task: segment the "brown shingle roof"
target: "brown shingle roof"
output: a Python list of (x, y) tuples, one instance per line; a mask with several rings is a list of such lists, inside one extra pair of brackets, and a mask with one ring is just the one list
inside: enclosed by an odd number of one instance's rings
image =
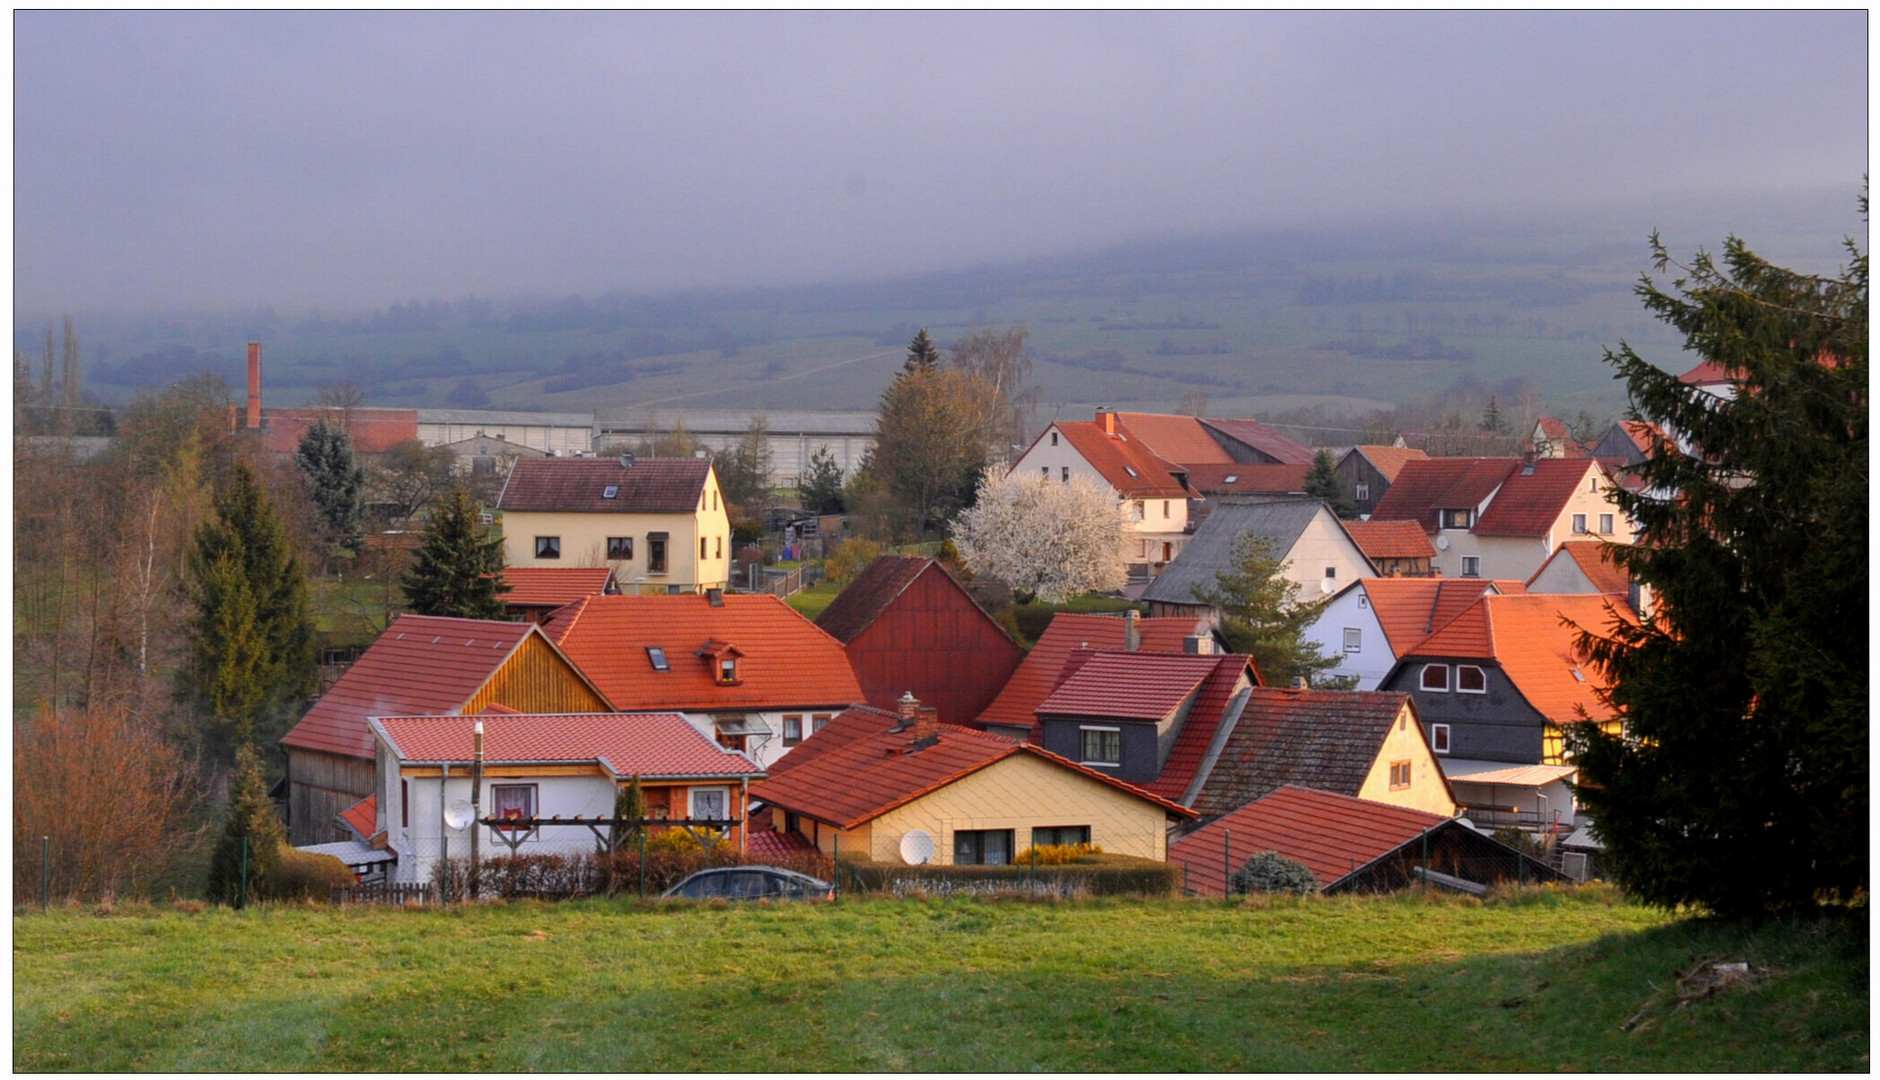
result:
[[(712, 465), (705, 459), (643, 459), (628, 469), (616, 458), (582, 458), (578, 459), (524, 459), (516, 461), (497, 503), (498, 510), (515, 511), (600, 513), (689, 513), (697, 510)], [(609, 487), (616, 489), (613, 499), (605, 496)]]
[(916, 555), (883, 555), (873, 560), (848, 583), (816, 620), (816, 625), (846, 645), (863, 633), (915, 579), (929, 567), (937, 565), (934, 559)]
[(1399, 693), (1256, 688), (1192, 805), (1206, 817), (1229, 813), (1288, 784), (1312, 787), (1354, 797), (1362, 787), (1399, 713), (1411, 704), (1408, 694)]

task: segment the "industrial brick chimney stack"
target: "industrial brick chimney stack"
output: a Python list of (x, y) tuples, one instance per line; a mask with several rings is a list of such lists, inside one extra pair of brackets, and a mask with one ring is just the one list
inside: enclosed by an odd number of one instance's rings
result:
[(252, 340), (248, 345), (248, 389), (246, 419), (246, 428), (257, 429), (261, 426), (261, 344)]

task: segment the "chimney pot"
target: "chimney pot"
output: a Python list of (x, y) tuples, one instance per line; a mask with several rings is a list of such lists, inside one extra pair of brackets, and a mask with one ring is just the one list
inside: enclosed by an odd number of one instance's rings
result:
[(912, 725), (920, 710), (920, 703), (909, 690), (905, 692), (897, 702), (897, 709), (899, 721), (893, 730), (898, 732), (906, 729)]
[(1116, 413), (1104, 411), (1098, 413), (1098, 418), (1102, 425), (1105, 434), (1114, 435), (1116, 428)]
[(246, 428), (257, 429), (261, 426), (261, 344), (257, 341), (250, 341), (248, 345), (248, 392), (246, 416)]
[(1124, 643), (1124, 649), (1128, 652), (1134, 652), (1139, 651), (1141, 644), (1141, 636), (1139, 622), (1140, 615), (1138, 611), (1132, 608), (1125, 612), (1124, 619), (1125, 624)]
[(1296, 676), (1292, 679), (1291, 690), (1299, 691), (1308, 689), (1307, 679), (1302, 676)]
[(939, 723), (936, 709), (929, 707), (918, 708), (912, 733), (917, 743), (929, 740), (937, 739)]
[(1199, 655), (1213, 655), (1214, 651), (1212, 635), (1207, 634), (1184, 636), (1183, 643), (1183, 649), (1184, 653)]
[(625, 452), (620, 455), (619, 461), (623, 469), (632, 469), (635, 464), (635, 455), (630, 452)]
[(1529, 450), (1523, 453), (1522, 458), (1521, 475), (1533, 475), (1535, 471), (1536, 459), (1536, 451)]

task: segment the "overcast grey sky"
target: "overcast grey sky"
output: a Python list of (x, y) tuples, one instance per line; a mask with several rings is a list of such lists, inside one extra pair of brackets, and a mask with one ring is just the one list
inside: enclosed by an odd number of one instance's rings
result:
[(15, 300), (24, 309), (271, 304), (285, 311), (420, 298), (802, 282), (912, 272), (1098, 247), (1121, 239), (1213, 230), (1790, 187), (1857, 187), (1868, 163), (1866, 13), (959, 14), (15, 13)]

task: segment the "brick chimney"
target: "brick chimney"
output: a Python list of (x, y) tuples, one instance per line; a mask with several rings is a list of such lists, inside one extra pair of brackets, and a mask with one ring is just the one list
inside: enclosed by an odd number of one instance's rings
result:
[(920, 707), (915, 717), (912, 733), (917, 744), (928, 743), (937, 740), (939, 724), (936, 707)]
[(248, 379), (248, 389), (246, 419), (246, 428), (257, 429), (261, 426), (261, 344), (257, 341), (250, 341), (248, 345), (247, 361)]
[(1141, 636), (1139, 622), (1139, 612), (1131, 607), (1124, 615), (1124, 650), (1128, 652), (1136, 652), (1140, 650), (1141, 644)]
[(909, 690), (905, 692), (897, 702), (897, 710), (899, 719), (893, 731), (904, 731), (913, 725), (920, 711), (920, 703)]
[(1102, 426), (1104, 433), (1108, 435), (1116, 435), (1116, 413), (1107, 411), (1100, 411), (1097, 415), (1097, 420)]

